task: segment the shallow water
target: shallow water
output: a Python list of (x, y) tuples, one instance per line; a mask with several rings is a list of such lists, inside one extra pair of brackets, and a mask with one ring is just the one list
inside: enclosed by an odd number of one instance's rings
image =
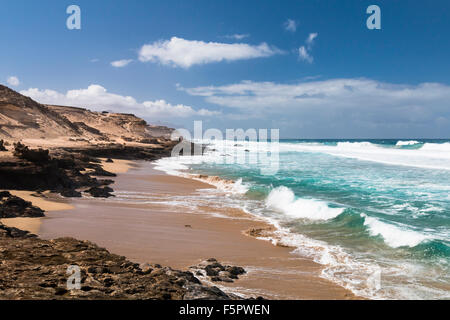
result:
[[(158, 160), (158, 168), (172, 174), (201, 174), (229, 179), (235, 183), (215, 181), (216, 185), (229, 193), (227, 199), (214, 198), (214, 194), (198, 195), (211, 202), (239, 207), (256, 216), (265, 218), (278, 228), (277, 236), (285, 243), (296, 247), (296, 253), (311, 257), (323, 265), (322, 276), (350, 289), (356, 294), (370, 298), (423, 299), (450, 299), (450, 141), (446, 140), (404, 140), (284, 140), (276, 145), (279, 151), (277, 157), (267, 159), (267, 152), (275, 144), (252, 142), (210, 142), (209, 152), (203, 156), (171, 158)], [(277, 161), (276, 170), (267, 170), (272, 164)]]

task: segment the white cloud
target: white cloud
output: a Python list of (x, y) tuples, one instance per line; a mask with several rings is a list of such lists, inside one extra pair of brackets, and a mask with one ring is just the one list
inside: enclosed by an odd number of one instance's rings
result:
[(419, 121), (425, 120), (427, 116), (447, 117), (449, 113), (448, 106), (450, 99), (450, 86), (437, 83), (424, 83), (413, 86), (386, 83), (368, 79), (330, 79), (332, 80), (303, 82), (295, 84), (282, 84), (271, 82), (261, 82), (243, 81), (239, 83), (222, 86), (208, 86), (184, 89), (180, 88), (191, 95), (204, 97), (207, 102), (226, 107), (236, 108), (246, 111), (259, 110), (255, 113), (269, 113), (290, 114), (306, 110), (319, 114), (326, 114), (331, 111), (346, 114), (350, 117), (356, 114), (384, 118), (394, 114), (398, 118)]
[(19, 81), (18, 77), (14, 76), (10, 76), (9, 78), (8, 76), (7, 83), (11, 86), (19, 86), (20, 84), (20, 79)]
[(109, 110), (114, 112), (127, 113), (132, 113), (140, 117), (154, 119), (154, 118), (161, 119), (184, 118), (198, 116), (212, 116), (220, 114), (220, 112), (203, 109), (195, 110), (190, 106), (181, 104), (173, 105), (164, 100), (137, 102), (136, 99), (130, 96), (124, 96), (108, 92), (104, 87), (94, 84), (85, 89), (70, 90), (65, 93), (61, 93), (56, 91), (47, 89), (43, 90), (32, 88), (19, 92), (41, 103), (48, 104), (74, 106), (88, 108), (95, 111)]
[(299, 55), (300, 59), (304, 60), (310, 63), (314, 62), (313, 61), (313, 57), (311, 56), (310, 55), (307, 50), (304, 46), (301, 46), (299, 49)]
[(198, 65), (223, 61), (231, 61), (272, 56), (282, 52), (278, 49), (270, 46), (265, 43), (256, 46), (243, 43), (237, 43), (231, 44), (212, 42), (194, 41), (173, 37), (169, 40), (156, 42), (142, 46), (139, 52), (139, 60), (143, 62), (158, 62), (164, 65), (169, 65), (179, 67), (188, 68), (194, 65)]
[(225, 38), (231, 39), (240, 40), (250, 37), (250, 35), (248, 34), (235, 34), (231, 35), (226, 35)]
[(312, 45), (315, 38), (317, 38), (318, 34), (319, 33), (310, 33), (306, 41), (307, 45), (310, 46)]
[(124, 67), (131, 63), (134, 60), (130, 59), (121, 59), (123, 60), (119, 60), (111, 62), (111, 64), (114, 68), (115, 67), (119, 68)]
[(307, 46), (308, 47), (302, 46), (299, 49), (299, 55), (300, 59), (309, 62), (307, 63), (312, 63), (314, 59), (313, 58), (311, 54), (313, 43), (314, 45), (314, 40), (318, 37), (318, 33), (310, 33), (308, 37), (305, 42)]
[(295, 32), (297, 29), (297, 22), (295, 20), (289, 19), (284, 23), (284, 26), (285, 30), (292, 32)]

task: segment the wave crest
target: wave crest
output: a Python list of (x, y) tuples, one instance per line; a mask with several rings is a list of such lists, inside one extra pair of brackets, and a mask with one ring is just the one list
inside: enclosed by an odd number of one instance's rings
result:
[(381, 236), (384, 240), (385, 243), (394, 248), (405, 246), (414, 247), (426, 240), (430, 240), (432, 238), (430, 236), (411, 230), (403, 229), (397, 226), (391, 224), (385, 223), (373, 217), (370, 217), (364, 214), (360, 214), (364, 219), (364, 225), (368, 227), (369, 232), (371, 236)]
[(324, 202), (318, 200), (297, 198), (292, 190), (286, 187), (282, 186), (272, 190), (266, 200), (266, 206), (294, 218), (303, 218), (313, 220), (328, 220), (336, 217), (341, 214), (344, 210), (343, 208), (331, 208)]

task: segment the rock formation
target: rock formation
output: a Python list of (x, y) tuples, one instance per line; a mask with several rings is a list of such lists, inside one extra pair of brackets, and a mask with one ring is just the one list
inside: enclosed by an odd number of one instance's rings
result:
[[(233, 299), (237, 297), (228, 295), (216, 287), (205, 286), (190, 272), (185, 272), (154, 264), (140, 265), (129, 261), (124, 257), (109, 253), (106, 249), (101, 248), (88, 241), (81, 241), (71, 238), (62, 238), (54, 240), (42, 240), (26, 232), (0, 224), (0, 275), (0, 299), (150, 299), (185, 299), (192, 300), (199, 299), (218, 300)], [(80, 288), (71, 290), (67, 285), (69, 275), (67, 270), (71, 266), (77, 266), (80, 271)]]

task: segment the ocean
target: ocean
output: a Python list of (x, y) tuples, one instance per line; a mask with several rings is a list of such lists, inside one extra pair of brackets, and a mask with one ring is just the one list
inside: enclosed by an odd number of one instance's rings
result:
[[(209, 145), (203, 156), (165, 158), (158, 161), (156, 168), (175, 175), (181, 175), (206, 180), (216, 185), (226, 196), (209, 192), (198, 196), (198, 200), (212, 205), (240, 208), (259, 219), (263, 219), (276, 227), (276, 231), (264, 239), (268, 241), (279, 242), (293, 247), (293, 253), (310, 257), (323, 266), (321, 276), (350, 290), (360, 296), (373, 299), (450, 299), (450, 140), (391, 139), (385, 140), (290, 140), (276, 142), (278, 152), (276, 157), (267, 159), (267, 151), (272, 147), (271, 143), (240, 141), (201, 141)], [(276, 162), (276, 170), (268, 170), (272, 160)]]

